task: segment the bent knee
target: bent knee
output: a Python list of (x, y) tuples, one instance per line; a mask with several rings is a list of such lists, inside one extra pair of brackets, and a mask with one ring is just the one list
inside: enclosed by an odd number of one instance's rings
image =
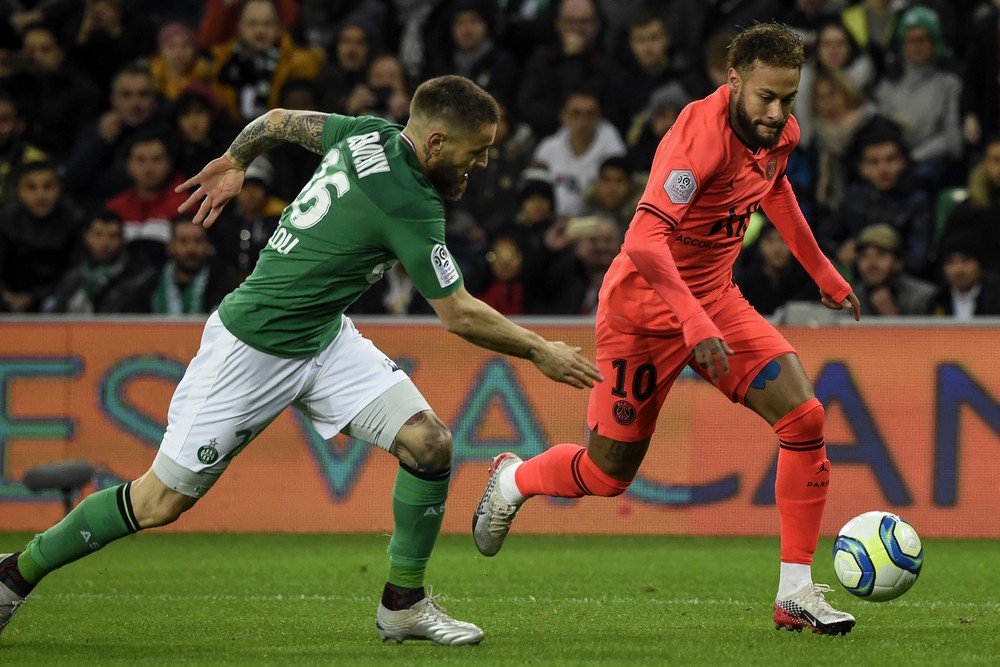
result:
[(421, 472), (441, 472), (450, 468), (453, 455), (453, 440), (452, 433), (444, 423), (436, 419), (428, 421), (420, 431), (419, 443), (411, 449), (414, 467)]

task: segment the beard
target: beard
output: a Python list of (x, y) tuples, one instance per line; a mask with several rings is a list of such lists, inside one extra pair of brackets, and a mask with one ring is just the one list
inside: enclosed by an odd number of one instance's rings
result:
[(742, 95), (735, 100), (735, 107), (734, 120), (740, 135), (753, 149), (772, 148), (779, 142), (784, 127), (787, 122), (787, 118), (776, 126), (776, 131), (773, 136), (762, 136), (758, 129), (759, 125), (749, 116), (743, 103)]
[(432, 165), (428, 165), (426, 172), (428, 178), (434, 188), (443, 198), (455, 201), (459, 200), (464, 193), (467, 186), (467, 173), (463, 172), (457, 164), (438, 162)]

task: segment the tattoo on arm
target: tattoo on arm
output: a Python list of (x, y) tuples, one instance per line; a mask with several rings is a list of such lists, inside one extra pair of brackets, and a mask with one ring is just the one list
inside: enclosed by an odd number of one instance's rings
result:
[(280, 144), (289, 142), (297, 144), (314, 153), (323, 154), (322, 145), (322, 131), (329, 114), (307, 111), (272, 110), (252, 121), (240, 132), (227, 151), (227, 155), (244, 169), (261, 153)]

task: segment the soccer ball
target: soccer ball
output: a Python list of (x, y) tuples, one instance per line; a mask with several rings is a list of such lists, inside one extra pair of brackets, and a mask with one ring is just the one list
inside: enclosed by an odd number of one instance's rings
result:
[(849, 520), (838, 533), (833, 550), (833, 563), (837, 578), (844, 587), (853, 594), (870, 601), (882, 601), (894, 599), (907, 591), (917, 579), (923, 562), (923, 551), (921, 541), (913, 527), (898, 515), (882, 511), (869, 511)]

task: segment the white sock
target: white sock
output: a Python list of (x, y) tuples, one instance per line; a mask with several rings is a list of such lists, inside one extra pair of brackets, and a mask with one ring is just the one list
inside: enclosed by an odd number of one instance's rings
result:
[(803, 588), (812, 584), (811, 571), (811, 565), (805, 564), (780, 562), (780, 574), (777, 597), (781, 598), (792, 594)]
[(519, 462), (508, 466), (501, 472), (498, 482), (500, 494), (508, 503), (520, 505), (528, 498), (522, 494), (516, 485), (515, 476), (515, 470), (523, 463)]

